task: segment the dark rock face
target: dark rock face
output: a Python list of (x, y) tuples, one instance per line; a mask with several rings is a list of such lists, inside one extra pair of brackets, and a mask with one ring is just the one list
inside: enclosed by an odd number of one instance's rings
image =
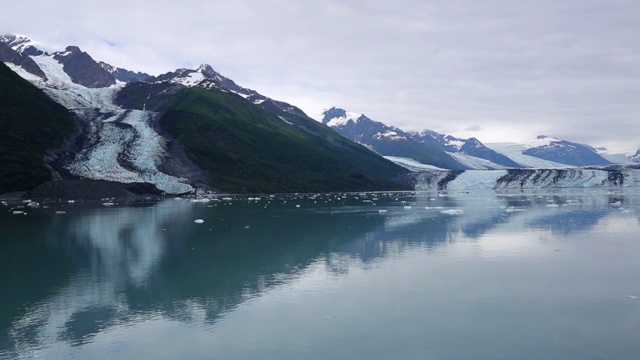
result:
[(41, 78), (46, 81), (48, 79), (44, 73), (34, 60), (24, 54), (19, 53), (11, 48), (10, 46), (0, 41), (0, 61), (7, 63), (11, 63), (21, 67), (26, 71), (32, 74)]
[(145, 73), (132, 71), (121, 68), (118, 68), (108, 64), (101, 61), (97, 63), (105, 70), (113, 75), (119, 81), (125, 82), (138, 81), (143, 81), (151, 78), (151, 75)]
[(108, 87), (115, 84), (116, 80), (115, 76), (104, 69), (89, 55), (85, 52), (82, 52), (77, 46), (68, 46), (64, 52), (55, 53), (54, 58), (63, 65), (63, 69), (70, 77), (74, 83), (91, 88), (97, 88)]

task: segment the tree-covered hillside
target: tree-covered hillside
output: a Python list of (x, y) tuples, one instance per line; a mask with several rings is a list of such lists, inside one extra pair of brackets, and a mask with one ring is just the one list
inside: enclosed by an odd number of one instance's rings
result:
[(63, 144), (64, 139), (75, 130), (75, 123), (68, 110), (52, 100), (41, 91), (15, 73), (3, 63), (0, 62), (0, 193), (27, 190), (51, 179), (51, 174), (45, 165), (44, 156), (46, 150), (59, 147)]
[(235, 94), (213, 89), (190, 88), (182, 90), (168, 99), (161, 100), (163, 113), (159, 120), (161, 128), (181, 143), (194, 161), (212, 174), (210, 181), (212, 187), (231, 192), (310, 192), (333, 191), (391, 190), (405, 189), (407, 187), (392, 180), (408, 171), (374, 154), (367, 149), (344, 138), (333, 131), (317, 123), (295, 124), (257, 106)]

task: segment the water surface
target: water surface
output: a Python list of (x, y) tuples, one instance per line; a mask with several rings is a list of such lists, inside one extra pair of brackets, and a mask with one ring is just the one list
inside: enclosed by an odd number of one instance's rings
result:
[(21, 202), (8, 202), (0, 207), (0, 358), (91, 359), (132, 358), (243, 359), (637, 359), (640, 355), (640, 206), (638, 193), (599, 190), (498, 194), (491, 192), (461, 193), (390, 193), (299, 195), (254, 198), (221, 196), (206, 202), (176, 199), (123, 202), (115, 200), (40, 203), (36, 208)]

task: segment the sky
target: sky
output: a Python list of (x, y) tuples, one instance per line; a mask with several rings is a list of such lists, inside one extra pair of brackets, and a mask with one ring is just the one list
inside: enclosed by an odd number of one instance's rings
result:
[(414, 131), (427, 129), (466, 138), (475, 137), (484, 142), (524, 142), (541, 134), (606, 148), (613, 152), (635, 152), (640, 146), (640, 0), (393, 0), (322, 0), (221, 0), (146, 1), (126, 0), (94, 1), (78, 0), (52, 1), (21, 0), (4, 9), (0, 32), (23, 34), (56, 50), (75, 44), (94, 58), (116, 66), (157, 75), (180, 68), (191, 68), (206, 62), (223, 75), (266, 96), (296, 105), (315, 118), (319, 118), (323, 110), (334, 106), (362, 113), (376, 121)]

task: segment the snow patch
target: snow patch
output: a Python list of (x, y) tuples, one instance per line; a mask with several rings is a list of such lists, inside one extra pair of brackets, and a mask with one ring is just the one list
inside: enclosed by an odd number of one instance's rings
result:
[(400, 135), (395, 131), (389, 130), (388, 130), (383, 133), (379, 133), (381, 132), (375, 134), (374, 137), (378, 139), (387, 138), (394, 141), (399, 140), (407, 140), (406, 136)]
[(386, 159), (391, 161), (412, 171), (431, 170), (446, 170), (441, 168), (431, 165), (421, 163), (413, 159), (409, 158), (390, 156), (382, 156)]
[(467, 154), (462, 153), (450, 152), (446, 152), (458, 162), (470, 168), (478, 170), (506, 169), (507, 167), (494, 163), (488, 160), (472, 156)]
[(327, 122), (327, 126), (332, 127), (336, 127), (345, 125), (349, 123), (350, 121), (354, 123), (358, 123), (359, 119), (364, 115), (360, 113), (350, 112), (346, 112), (345, 116), (341, 117), (338, 117), (334, 118)]

